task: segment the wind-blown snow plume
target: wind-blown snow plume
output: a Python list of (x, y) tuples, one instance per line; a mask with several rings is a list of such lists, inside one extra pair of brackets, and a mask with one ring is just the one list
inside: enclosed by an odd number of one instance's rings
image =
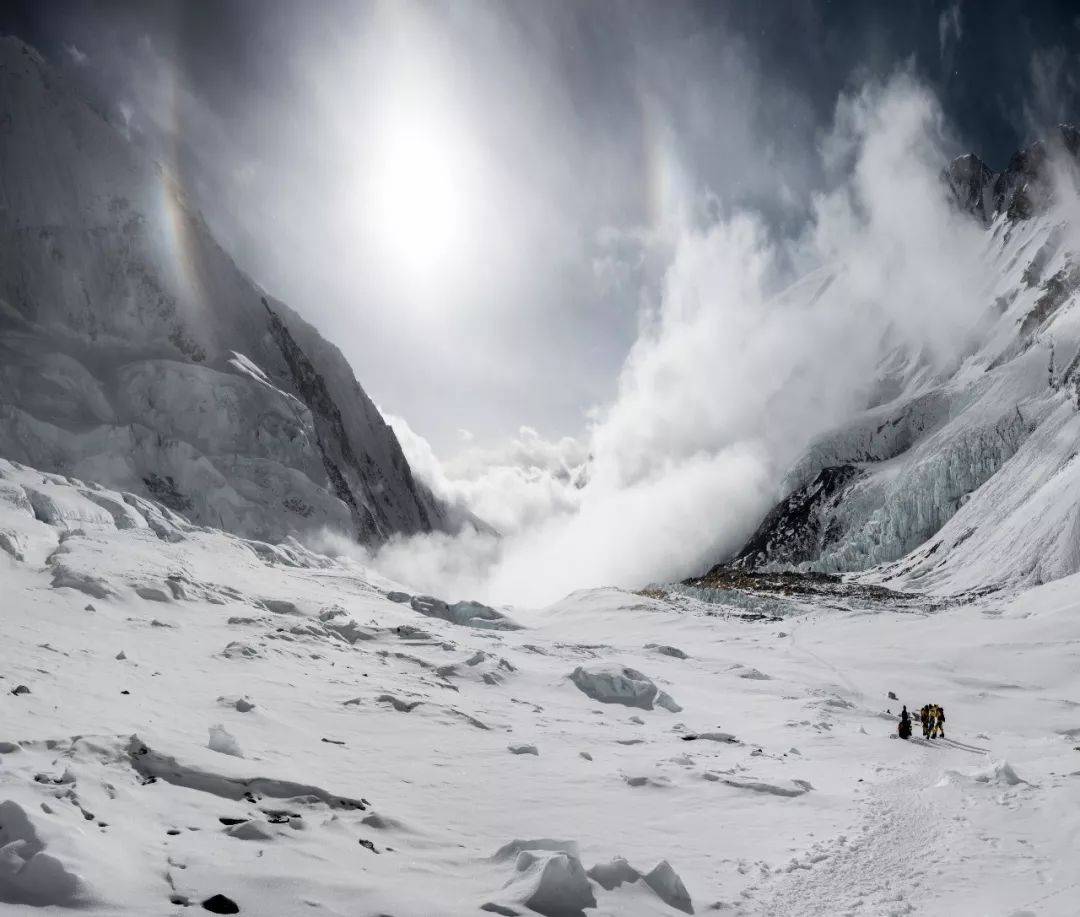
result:
[[(950, 205), (939, 171), (947, 158), (945, 128), (935, 97), (905, 72), (839, 100), (833, 129), (821, 142), (821, 157), (835, 184), (815, 198), (812, 219), (795, 238), (775, 238), (754, 213), (734, 212), (710, 221), (684, 219), (654, 238), (670, 252), (654, 308), (643, 313), (641, 334), (624, 363), (613, 404), (595, 412), (586, 464), (576, 471), (586, 451), (574, 443), (546, 444), (531, 431), (503, 454), (473, 455), (464, 472), (440, 465), (428, 446), (398, 420), (394, 426), (412, 463), (438, 492), (487, 518), (506, 535), (499, 544), (483, 537), (413, 539), (388, 546), (377, 559), (386, 572), (416, 586), (521, 601), (544, 601), (577, 587), (613, 583), (632, 587), (687, 576), (737, 548), (776, 496), (780, 480), (809, 440), (866, 405), (876, 366), (887, 350), (901, 346), (939, 371), (955, 361), (984, 304), (978, 293), (980, 231)], [(694, 202), (683, 202), (681, 213), (695, 213)]]

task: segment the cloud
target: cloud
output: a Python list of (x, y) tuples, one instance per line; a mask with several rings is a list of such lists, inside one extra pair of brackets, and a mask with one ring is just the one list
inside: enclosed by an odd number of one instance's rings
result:
[(577, 587), (611, 584), (633, 587), (691, 576), (738, 548), (778, 495), (783, 476), (810, 440), (865, 406), (877, 364), (894, 346), (922, 356), (931, 370), (943, 370), (961, 353), (984, 304), (979, 295), (979, 229), (950, 205), (940, 175), (949, 138), (937, 100), (908, 71), (839, 99), (832, 128), (821, 142), (822, 169), (836, 178), (831, 189), (814, 197), (811, 218), (794, 236), (778, 238), (758, 214), (726, 209), (711, 196), (679, 203), (664, 232), (643, 244), (669, 252), (652, 307), (643, 310), (640, 334), (620, 373), (615, 398), (594, 414), (587, 445), (571, 440), (548, 442), (527, 427), (502, 450), (473, 450), (443, 467), (427, 444), (403, 427), (402, 446), (419, 473), (441, 493), (488, 517), (507, 537), (425, 538), (395, 543), (376, 559), (406, 583), (499, 601), (545, 602)]
[(1076, 57), (1061, 47), (1052, 47), (1033, 51), (1029, 65), (1029, 88), (1024, 98), (1022, 113), (1023, 128), (1030, 134), (1041, 137), (1052, 125), (1075, 118), (1076, 114), (1073, 108), (1080, 93), (1080, 82), (1076, 74)]
[(960, 4), (957, 0), (940, 13), (938, 20), (939, 56), (944, 61), (951, 45), (960, 41), (963, 35)]
[(75, 66), (84, 66), (89, 60), (88, 55), (73, 44), (65, 43), (63, 47), (64, 52)]
[(586, 451), (578, 441), (569, 437), (556, 441), (547, 441), (529, 426), (520, 428), (518, 436), (498, 448), (470, 447), (445, 465), (439, 460), (429, 442), (414, 431), (403, 418), (388, 414), (384, 417), (392, 427), (414, 472), (431, 487), (434, 493), (452, 506), (468, 510), (506, 536), (514, 535), (549, 518), (575, 512), (580, 504), (579, 484), (585, 476)]
[(141, 9), (80, 15), (65, 36), (94, 55), (83, 79), (101, 84), (112, 108), (120, 96), (133, 105), (126, 131), (171, 170), (224, 246), (245, 271), (304, 315), (341, 348), (370, 394), (422, 430), (441, 452), (458, 447), (457, 428), (466, 426), (480, 443), (494, 444), (526, 421), (555, 435), (581, 433), (585, 407), (610, 400), (616, 375), (636, 337), (642, 307), (652, 308), (665, 254), (654, 243), (657, 229), (706, 186), (741, 199), (781, 199), (784, 212), (806, 205), (810, 184), (805, 149), (813, 142), (816, 114), (800, 83), (779, 77), (745, 33), (752, 26), (728, 9), (632, 2), (609, 9), (569, 4), (432, 4), (404, 0), (398, 3), (261, 4), (257, 14), (196, 4), (180, 18)]

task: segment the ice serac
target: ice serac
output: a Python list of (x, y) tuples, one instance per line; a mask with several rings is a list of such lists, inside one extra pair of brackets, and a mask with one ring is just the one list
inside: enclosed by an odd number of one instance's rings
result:
[(946, 369), (933, 370), (918, 355), (896, 351), (884, 353), (865, 409), (811, 443), (782, 482), (782, 497), (745, 546), (691, 586), (734, 571), (855, 573), (868, 584), (949, 594), (1039, 583), (1080, 571), (1080, 463), (1075, 461), (1080, 434), (1080, 227), (1077, 223), (1080, 131), (1062, 124), (1052, 136), (1015, 154), (1002, 172), (994, 172), (973, 154), (953, 160), (943, 175), (958, 204), (985, 225), (983, 317), (971, 331), (967, 349)]
[(356, 380), (343, 354), (289, 308), (266, 293), (235, 265), (171, 176), (110, 123), (32, 49), (14, 38), (1, 38), (0, 51), (0, 456), (154, 499), (192, 520), (269, 542), (326, 528), (342, 530), (371, 545), (394, 535), (453, 529), (448, 511), (413, 474), (394, 434)]

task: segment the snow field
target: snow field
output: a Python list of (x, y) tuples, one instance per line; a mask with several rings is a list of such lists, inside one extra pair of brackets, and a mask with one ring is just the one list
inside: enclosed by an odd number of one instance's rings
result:
[[(0, 527), (23, 545), (25, 560), (0, 551), (5, 639), (0, 647), (0, 805), (4, 805), (0, 895), (5, 912), (35, 914), (42, 902), (96, 914), (181, 913), (221, 894), (245, 912), (410, 915), (490, 913), (677, 914), (714, 908), (740, 914), (1071, 913), (1080, 814), (1079, 602), (1074, 579), (926, 615), (805, 606), (784, 621), (741, 619), (742, 609), (652, 598), (611, 589), (579, 592), (545, 609), (501, 609), (521, 630), (461, 625), (371, 571), (287, 545), (275, 548), (184, 523), (149, 504), (103, 490), (93, 492), (133, 511), (123, 526), (82, 506), (84, 486), (5, 462)], [(892, 739), (900, 702), (914, 710), (930, 700), (946, 707), (948, 740), (932, 743)], [(65, 511), (40, 520), (25, 491), (36, 487)], [(663, 695), (677, 700), (678, 711), (624, 701)], [(495, 854), (516, 841), (526, 853)]]

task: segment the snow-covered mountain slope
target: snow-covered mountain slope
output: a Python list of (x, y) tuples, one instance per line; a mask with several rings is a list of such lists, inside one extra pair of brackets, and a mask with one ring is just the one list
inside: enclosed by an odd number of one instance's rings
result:
[[(0, 674), (0, 913), (165, 914), (234, 906), (250, 916), (544, 914), (554, 917), (705, 913), (817, 915), (1074, 913), (1080, 788), (1077, 578), (1068, 579), (1008, 600), (993, 597), (927, 614), (909, 606), (900, 614), (851, 610), (839, 593), (822, 602), (794, 596), (779, 619), (763, 601), (757, 609), (596, 589), (575, 594), (544, 610), (494, 609), (415, 598), (358, 565), (315, 555), (294, 543), (275, 547), (190, 523), (155, 501), (0, 461), (0, 580), (4, 587)], [(894, 740), (895, 712), (933, 701), (947, 707), (947, 741)]]
[(1080, 570), (1080, 466), (1074, 461), (1080, 438), (1080, 227), (1073, 195), (1057, 191), (1061, 172), (1074, 167), (1079, 133), (1062, 125), (1056, 161), (1041, 142), (1016, 155), (1005, 173), (995, 174), (972, 157), (957, 159), (946, 173), (959, 202), (987, 224), (982, 260), (984, 315), (966, 352), (945, 372), (932, 372), (920, 358), (897, 350), (882, 362), (873, 406), (812, 443), (786, 479), (784, 500), (772, 511), (743, 550), (720, 568), (846, 572), (868, 570), (867, 580), (905, 589), (948, 593), (1041, 583)]
[(395, 436), (359, 385), (342, 354), (292, 311), (257, 287), (222, 250), (174, 181), (83, 100), (36, 52), (12, 37), (0, 40), (0, 455), (155, 498), (194, 519), (253, 537), (279, 540), (291, 534), (332, 526), (373, 544), (394, 534), (452, 529), (448, 512), (412, 474)]

